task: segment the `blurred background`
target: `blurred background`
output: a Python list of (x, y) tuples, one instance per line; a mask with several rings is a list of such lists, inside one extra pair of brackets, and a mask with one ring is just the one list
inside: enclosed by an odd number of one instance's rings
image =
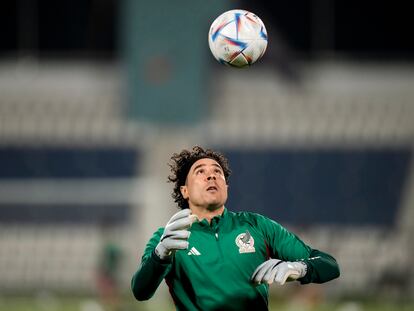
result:
[[(172, 153), (196, 144), (221, 150), (229, 157), (232, 170), (228, 209), (255, 211), (271, 217), (296, 233), (313, 247), (331, 253), (339, 262), (342, 274), (339, 279), (322, 285), (271, 287), (271, 310), (414, 310), (414, 270), (412, 262), (414, 255), (414, 174), (412, 161), (414, 142), (414, 45), (409, 4), (386, 1), (297, 0), (293, 1), (157, 0), (2, 0), (0, 6), (0, 231), (0, 310), (174, 310), (164, 282), (150, 302), (135, 302), (129, 289), (130, 278), (138, 266), (145, 244), (155, 230), (166, 222), (177, 210), (170, 196), (173, 187), (166, 182), (169, 171), (167, 164)], [(267, 28), (270, 42), (264, 58), (250, 68), (241, 70), (222, 66), (215, 61), (208, 48), (207, 35), (211, 22), (224, 11), (235, 8), (247, 9), (260, 16)]]

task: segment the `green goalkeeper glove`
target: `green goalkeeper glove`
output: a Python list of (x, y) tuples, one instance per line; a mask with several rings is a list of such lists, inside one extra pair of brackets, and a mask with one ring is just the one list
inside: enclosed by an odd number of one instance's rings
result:
[(306, 275), (307, 270), (307, 266), (305, 263), (298, 261), (293, 262), (278, 260), (280, 259), (269, 259), (257, 267), (252, 276), (251, 279), (253, 282), (259, 284), (264, 283), (271, 284), (274, 282), (283, 285), (287, 281), (292, 281), (302, 277)]
[(165, 260), (170, 258), (174, 254), (176, 250), (187, 249), (189, 244), (188, 239), (191, 233), (187, 229), (191, 227), (192, 223), (197, 219), (197, 215), (192, 215), (190, 209), (183, 209), (172, 216), (166, 225), (162, 236), (158, 244), (155, 249), (155, 253), (160, 259)]

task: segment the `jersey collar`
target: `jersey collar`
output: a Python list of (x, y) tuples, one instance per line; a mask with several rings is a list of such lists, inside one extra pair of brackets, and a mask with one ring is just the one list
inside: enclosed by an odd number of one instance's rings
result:
[(221, 215), (215, 216), (211, 219), (211, 221), (210, 225), (206, 219), (201, 220), (203, 221), (198, 222), (199, 225), (204, 228), (206, 227), (210, 227), (211, 229), (216, 230), (216, 229), (224, 224), (226, 219), (228, 218), (228, 212), (226, 208), (224, 206), (223, 212)]

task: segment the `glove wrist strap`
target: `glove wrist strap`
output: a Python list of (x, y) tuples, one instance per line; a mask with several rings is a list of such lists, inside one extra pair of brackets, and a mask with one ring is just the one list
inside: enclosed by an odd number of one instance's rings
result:
[(305, 276), (307, 273), (308, 268), (307, 264), (303, 261), (299, 261), (300, 265), (301, 264), (303, 268), (300, 275), (300, 278)]

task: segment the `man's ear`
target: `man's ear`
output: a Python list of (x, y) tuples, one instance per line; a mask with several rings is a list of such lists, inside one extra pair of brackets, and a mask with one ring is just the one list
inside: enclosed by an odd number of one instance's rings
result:
[(188, 197), (188, 191), (187, 186), (183, 185), (185, 186), (180, 186), (180, 191), (184, 199), (188, 199), (189, 195)]

